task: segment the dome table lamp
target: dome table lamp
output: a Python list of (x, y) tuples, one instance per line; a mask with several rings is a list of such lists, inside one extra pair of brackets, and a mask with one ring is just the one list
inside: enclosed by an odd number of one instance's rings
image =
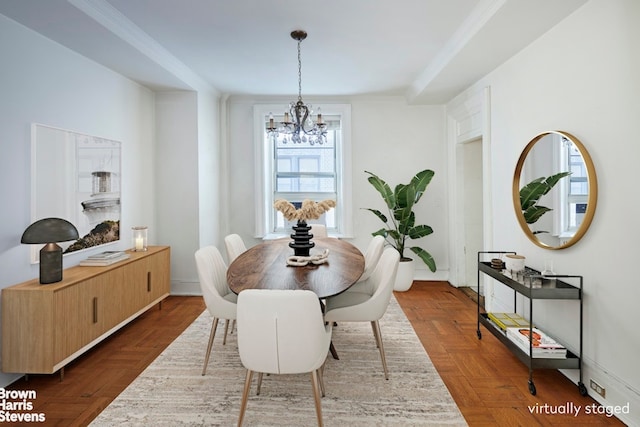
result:
[(40, 251), (40, 284), (48, 284), (58, 282), (62, 280), (62, 248), (55, 243), (79, 239), (78, 231), (74, 225), (64, 219), (56, 218), (46, 218), (37, 221), (30, 225), (24, 232), (21, 239), (21, 243), (26, 244), (46, 244)]

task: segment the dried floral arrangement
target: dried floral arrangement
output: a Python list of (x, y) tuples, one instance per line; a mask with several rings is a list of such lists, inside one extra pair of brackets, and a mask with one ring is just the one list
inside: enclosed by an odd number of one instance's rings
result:
[(297, 209), (293, 204), (286, 200), (282, 199), (277, 199), (274, 203), (274, 207), (283, 214), (284, 218), (290, 221), (296, 220), (301, 221), (305, 221), (311, 219), (318, 219), (323, 214), (336, 206), (336, 202), (330, 199), (319, 202), (315, 202), (307, 199), (302, 202), (301, 208)]

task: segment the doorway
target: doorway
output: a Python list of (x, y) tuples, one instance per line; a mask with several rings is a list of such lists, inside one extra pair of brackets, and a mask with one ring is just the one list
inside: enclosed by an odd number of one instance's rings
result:
[(449, 200), (450, 220), (450, 254), (452, 262), (449, 275), (449, 282), (456, 287), (468, 287), (475, 294), (480, 287), (480, 292), (485, 298), (485, 304), (490, 304), (491, 292), (491, 282), (481, 279), (478, 286), (477, 263), (477, 253), (492, 247), (493, 237), (491, 218), (491, 146), (490, 87), (469, 91), (458, 97), (447, 105), (449, 167), (451, 180), (449, 184), (450, 194)]
[(484, 295), (482, 287), (478, 288), (477, 263), (477, 253), (483, 250), (483, 226), (484, 222), (483, 189), (483, 156), (482, 137), (461, 144), (463, 199), (463, 225), (465, 268), (464, 284), (474, 290), (478, 291), (480, 295)]

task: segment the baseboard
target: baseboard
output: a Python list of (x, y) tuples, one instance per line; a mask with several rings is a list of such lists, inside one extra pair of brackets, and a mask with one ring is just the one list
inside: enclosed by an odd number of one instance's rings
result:
[(436, 272), (432, 272), (426, 269), (416, 268), (414, 275), (414, 280), (435, 281), (448, 281), (449, 275), (449, 270), (436, 270)]
[(190, 296), (197, 296), (202, 295), (201, 287), (199, 282), (185, 281), (173, 280), (171, 283), (171, 295)]

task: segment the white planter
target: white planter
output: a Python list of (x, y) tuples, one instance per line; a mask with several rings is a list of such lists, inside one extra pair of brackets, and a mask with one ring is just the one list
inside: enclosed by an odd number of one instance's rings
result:
[(415, 269), (415, 261), (411, 259), (407, 261), (400, 261), (397, 274), (396, 281), (394, 287), (394, 291), (407, 291), (411, 288), (414, 277)]

